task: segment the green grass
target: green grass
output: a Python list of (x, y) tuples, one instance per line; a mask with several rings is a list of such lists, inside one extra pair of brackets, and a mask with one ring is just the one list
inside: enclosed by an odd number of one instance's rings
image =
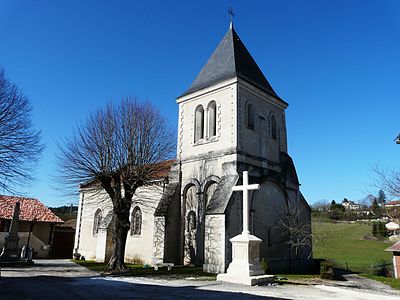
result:
[(301, 280), (308, 279), (319, 278), (319, 275), (311, 274), (277, 274), (276, 277), (281, 278), (286, 278), (288, 280)]
[(392, 260), (392, 253), (383, 251), (392, 244), (383, 241), (375, 240), (367, 240), (363, 237), (371, 237), (371, 226), (367, 223), (340, 223), (318, 222), (313, 222), (312, 227), (314, 238), (313, 242), (314, 250), (314, 258), (322, 258), (331, 261), (337, 267), (346, 268), (346, 261), (350, 270), (357, 272), (372, 273), (371, 264), (373, 265), (380, 259), (385, 259), (389, 264)]
[[(175, 266), (173, 267), (171, 271), (168, 271), (167, 267), (163, 267), (156, 271), (151, 267), (144, 268), (142, 264), (129, 264), (125, 264), (128, 269), (128, 272), (124, 273), (124, 276), (150, 276), (154, 277), (161, 276), (167, 276), (179, 278), (188, 277), (193, 277), (197, 280), (215, 280), (217, 275), (203, 272), (201, 267)], [(72, 260), (76, 263), (86, 267), (90, 270), (98, 272), (103, 272), (106, 266), (106, 263), (101, 263), (93, 261)]]
[(393, 288), (400, 290), (400, 280), (395, 278), (390, 278), (379, 276), (368, 274), (363, 273), (359, 275), (378, 281), (381, 282), (390, 286)]

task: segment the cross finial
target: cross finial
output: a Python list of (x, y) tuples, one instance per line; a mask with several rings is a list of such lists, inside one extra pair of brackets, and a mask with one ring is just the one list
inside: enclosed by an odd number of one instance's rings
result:
[(234, 12), (232, 7), (229, 7), (228, 11), (227, 11), (230, 17), (230, 27), (232, 27), (233, 19), (235, 16)]

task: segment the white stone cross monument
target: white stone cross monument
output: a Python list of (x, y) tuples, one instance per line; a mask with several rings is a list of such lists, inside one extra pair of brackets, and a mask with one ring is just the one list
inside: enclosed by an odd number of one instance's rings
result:
[(243, 174), (243, 185), (241, 186), (235, 186), (231, 189), (234, 191), (243, 191), (243, 224), (242, 235), (249, 235), (250, 233), (248, 229), (248, 223), (249, 223), (248, 219), (249, 215), (248, 202), (248, 191), (252, 190), (256, 190), (260, 189), (260, 185), (258, 184), (253, 184), (249, 185), (248, 182), (248, 171), (244, 171)]
[(225, 274), (218, 274), (217, 279), (216, 280), (250, 285), (255, 285), (262, 282), (273, 281), (273, 275), (265, 275), (260, 263), (260, 255), (259, 250), (262, 240), (253, 235), (251, 235), (248, 229), (249, 221), (249, 215), (248, 192), (251, 190), (256, 190), (260, 189), (260, 184), (248, 184), (248, 171), (243, 171), (243, 186), (236, 186), (231, 189), (234, 191), (243, 191), (243, 228), (242, 233), (230, 239), (232, 246), (232, 260)]

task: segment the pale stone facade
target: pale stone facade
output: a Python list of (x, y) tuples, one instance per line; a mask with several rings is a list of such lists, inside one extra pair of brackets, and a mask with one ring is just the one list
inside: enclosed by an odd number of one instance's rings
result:
[[(288, 104), (277, 96), (232, 27), (231, 27), (187, 92), (177, 99), (179, 107), (177, 158), (171, 169), (169, 179), (139, 189), (137, 196), (147, 192), (152, 204), (142, 208), (142, 233), (137, 236), (128, 236), (125, 258), (150, 263), (155, 259), (181, 264), (202, 265), (207, 272), (224, 273), (232, 258), (232, 246), (228, 240), (242, 232), (242, 196), (232, 192), (232, 187), (241, 182), (242, 171), (248, 171), (252, 182), (260, 184), (261, 189), (250, 194), (250, 232), (262, 239), (259, 255), (267, 261), (272, 271), (287, 269), (292, 261), (301, 266), (312, 251), (310, 247), (305, 247), (295, 259), (286, 242), (286, 237), (279, 225), (288, 209), (297, 209), (302, 223), (311, 224), (310, 208), (300, 192), (298, 179), (293, 162), (287, 152), (287, 143), (285, 111)], [(77, 228), (76, 248), (82, 255), (99, 260), (106, 260), (109, 242), (106, 223), (102, 223), (96, 236), (92, 233), (96, 209), (111, 211), (110, 202), (98, 200), (100, 194), (92, 195), (83, 189), (81, 193), (80, 218)]]

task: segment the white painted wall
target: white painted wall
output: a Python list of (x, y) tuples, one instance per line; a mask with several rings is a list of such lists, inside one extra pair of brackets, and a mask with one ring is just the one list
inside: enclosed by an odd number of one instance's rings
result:
[[(153, 240), (154, 212), (161, 198), (164, 186), (162, 182), (158, 185), (152, 185), (139, 188), (134, 195), (131, 212), (136, 205), (140, 207), (142, 214), (142, 220), (141, 235), (131, 235), (130, 230), (128, 233), (125, 259), (127, 262), (138, 261), (145, 263), (151, 263), (153, 254)], [(82, 189), (80, 193), (84, 193), (81, 210), (81, 221), (78, 252), (82, 255), (89, 259), (100, 261), (107, 257), (106, 251), (110, 238), (106, 236), (110, 234), (110, 230), (101, 229), (97, 235), (93, 235), (94, 214), (99, 207), (102, 211), (103, 219), (112, 209), (112, 203), (108, 196), (105, 192), (96, 192), (92, 190)]]

